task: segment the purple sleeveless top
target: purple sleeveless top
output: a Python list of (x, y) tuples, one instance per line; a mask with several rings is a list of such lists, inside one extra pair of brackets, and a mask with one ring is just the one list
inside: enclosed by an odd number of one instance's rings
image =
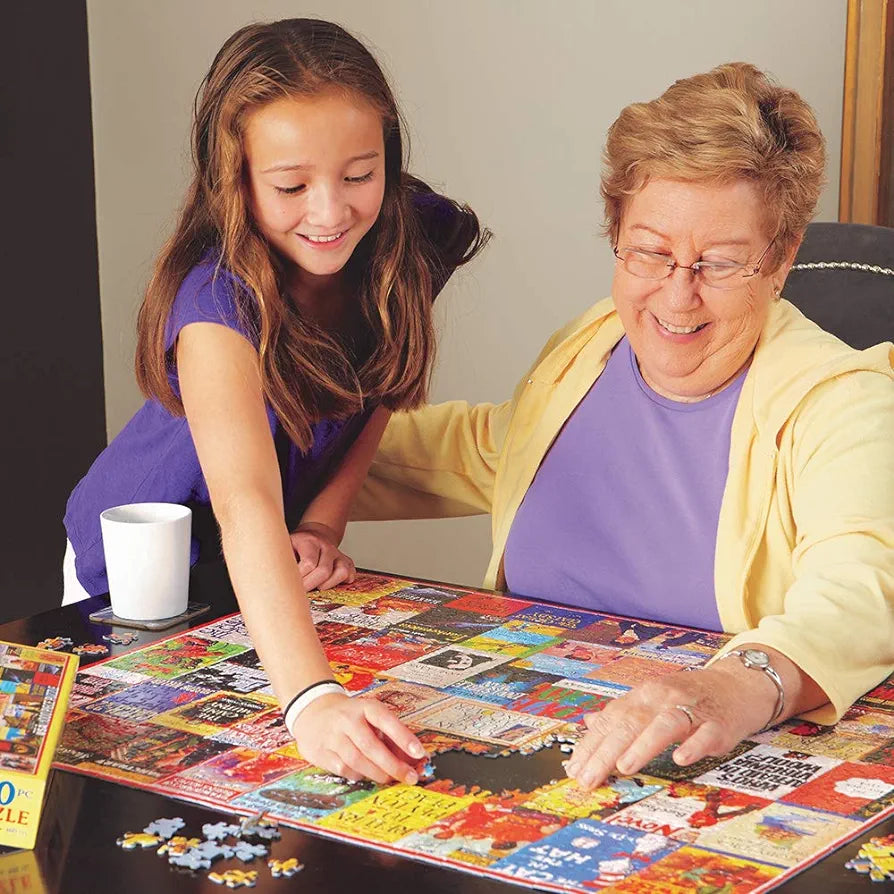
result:
[[(210, 506), (210, 497), (185, 417), (173, 416), (156, 401), (148, 399), (96, 460), (69, 497), (64, 523), (76, 556), (77, 578), (88, 593), (95, 596), (108, 590), (99, 519), (101, 511), (120, 504), (158, 501), (189, 504), (199, 511)], [(287, 437), (271, 407), (267, 407), (268, 421), (277, 446), (287, 520), (294, 525), (331, 470), (362, 429), (373, 407), (343, 420), (323, 419), (312, 426), (313, 444), (308, 453), (302, 453)], [(166, 328), (166, 347), (171, 351), (182, 328), (193, 322), (214, 322), (237, 331), (258, 347), (253, 322), (240, 315), (236, 304), (241, 282), (223, 268), (216, 270), (214, 260), (208, 257), (196, 266), (185, 278), (177, 294)], [(191, 562), (198, 561), (201, 552), (218, 551), (216, 528), (206, 523), (206, 541), (193, 536)], [(172, 362), (169, 376), (175, 393), (180, 393), (176, 370)]]
[(731, 427), (745, 375), (744, 370), (726, 389), (698, 403), (681, 403), (659, 396), (644, 382), (626, 336), (615, 348), (602, 374), (571, 415), (543, 461), (515, 517), (503, 559), (508, 588), (515, 594), (629, 616), (716, 630), (722, 629), (714, 593), (714, 559), (718, 518), (727, 476)]

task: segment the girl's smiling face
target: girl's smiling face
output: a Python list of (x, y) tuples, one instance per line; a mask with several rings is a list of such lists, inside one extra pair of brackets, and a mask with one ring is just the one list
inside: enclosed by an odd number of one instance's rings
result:
[(253, 110), (246, 118), (243, 140), (250, 208), (259, 229), (284, 261), (315, 277), (329, 277), (340, 272), (365, 234), (372, 228), (380, 212), (385, 190), (385, 150), (381, 115), (368, 102), (342, 91), (328, 90), (310, 97), (284, 97)]

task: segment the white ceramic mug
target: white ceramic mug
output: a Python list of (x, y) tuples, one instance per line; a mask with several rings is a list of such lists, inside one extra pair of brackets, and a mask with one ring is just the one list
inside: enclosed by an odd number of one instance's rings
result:
[(191, 524), (192, 513), (188, 507), (171, 503), (134, 503), (107, 509), (100, 516), (104, 552), (113, 614), (120, 617), (135, 620), (154, 620), (172, 617), (186, 611), (188, 600)]

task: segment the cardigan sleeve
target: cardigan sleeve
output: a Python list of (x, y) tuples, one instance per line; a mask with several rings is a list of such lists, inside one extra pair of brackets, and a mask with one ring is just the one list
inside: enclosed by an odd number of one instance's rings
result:
[(470, 405), (462, 400), (427, 406), (417, 411), (394, 414), (383, 438), (367, 479), (354, 504), (352, 520), (411, 519), (472, 515), (490, 512), (496, 471), (511, 412), (511, 403)]
[(894, 672), (894, 378), (881, 372), (855, 371), (825, 382), (809, 393), (780, 437), (780, 456), (785, 458), (794, 535), (792, 555), (793, 582), (785, 594), (783, 612), (762, 618), (755, 629), (739, 634), (727, 648), (746, 642), (764, 643), (782, 651), (823, 689), (832, 703), (803, 716), (820, 723), (834, 723), (856, 699)]

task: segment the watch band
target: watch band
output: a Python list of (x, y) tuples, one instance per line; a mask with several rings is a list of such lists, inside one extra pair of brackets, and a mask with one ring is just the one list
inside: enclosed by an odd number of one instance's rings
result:
[(766, 652), (756, 649), (736, 649), (728, 652), (722, 657), (737, 656), (747, 668), (763, 672), (773, 683), (777, 690), (777, 698), (772, 715), (767, 723), (762, 729), (768, 729), (776, 723), (785, 710), (785, 690), (780, 676), (770, 663), (769, 657)]

